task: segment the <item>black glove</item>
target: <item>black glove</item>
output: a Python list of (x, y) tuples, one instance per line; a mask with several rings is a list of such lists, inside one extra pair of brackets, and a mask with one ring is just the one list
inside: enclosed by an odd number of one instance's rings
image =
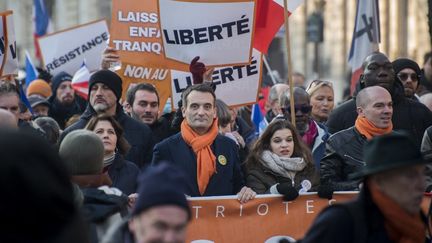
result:
[(276, 188), (280, 194), (282, 194), (285, 201), (292, 201), (296, 199), (299, 195), (298, 191), (293, 187), (291, 182), (285, 182), (277, 185)]
[(328, 199), (328, 200), (332, 199), (334, 190), (333, 191), (333, 187), (329, 185), (320, 185), (318, 188), (318, 196), (321, 198)]

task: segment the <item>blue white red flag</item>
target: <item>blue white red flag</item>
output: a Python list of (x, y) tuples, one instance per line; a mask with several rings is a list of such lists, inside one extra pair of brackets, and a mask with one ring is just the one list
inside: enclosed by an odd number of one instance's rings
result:
[(261, 110), (258, 104), (254, 104), (252, 107), (251, 115), (251, 119), (255, 127), (255, 134), (258, 135), (259, 133), (259, 125), (264, 118), (261, 112)]
[[(284, 5), (283, 0), (257, 0), (256, 13), (256, 20), (254, 34), (254, 48), (258, 50), (263, 53), (267, 53), (267, 51), (271, 42), (284, 23)], [(304, 0), (288, 0), (287, 6), (288, 14), (291, 15), (294, 10), (304, 2)]]
[(34, 32), (35, 54), (38, 59), (39, 58), (41, 57), (40, 50), (38, 45), (37, 38), (41, 37), (47, 34), (52, 31), (52, 27), (50, 17), (48, 12), (46, 8), (44, 0), (33, 0), (34, 4), (33, 14), (34, 28)]
[(25, 80), (26, 86), (27, 88), (31, 82), (36, 79), (37, 79), (38, 73), (38, 72), (32, 62), (28, 52), (26, 50), (25, 55), (25, 68), (26, 76)]
[(362, 74), (362, 64), (365, 58), (371, 53), (379, 50), (378, 45), (380, 41), (380, 30), (379, 11), (378, 0), (357, 0), (357, 8), (354, 31), (352, 41), (351, 47), (348, 59), (348, 62), (352, 69), (351, 88), (351, 93), (353, 92), (361, 74)]
[(29, 110), (33, 115), (33, 112), (30, 102), (29, 102), (25, 92), (24, 91), (24, 90), (21, 83), (19, 81), (18, 83), (18, 87), (19, 91), (20, 99), (23, 103)]
[(75, 91), (76, 93), (82, 97), (87, 100), (88, 98), (88, 91), (90, 75), (89, 69), (87, 67), (84, 61), (81, 67), (74, 75), (72, 79), (72, 87)]

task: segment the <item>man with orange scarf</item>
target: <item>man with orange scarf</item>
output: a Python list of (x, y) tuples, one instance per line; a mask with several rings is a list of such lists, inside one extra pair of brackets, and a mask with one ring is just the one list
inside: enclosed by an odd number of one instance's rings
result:
[(333, 191), (345, 191), (358, 190), (359, 181), (348, 178), (350, 174), (357, 172), (364, 167), (363, 156), (363, 147), (366, 142), (376, 136), (390, 133), (393, 127), (392, 122), (392, 117), (393, 111), (391, 94), (385, 88), (378, 86), (371, 86), (360, 91), (357, 96), (356, 103), (358, 116), (354, 126), (332, 135), (327, 142), (325, 155), (321, 161), (320, 176), (321, 174), (321, 184), (329, 186)]
[(405, 133), (393, 133), (375, 137), (367, 143), (364, 149), (364, 159), (366, 163), (362, 170), (352, 175), (351, 178), (363, 178), (363, 185), (358, 197), (351, 202), (332, 205), (326, 209), (318, 216), (301, 243), (316, 242), (329, 242), (333, 243), (344, 242), (375, 242), (384, 243), (388, 242), (411, 243), (419, 243), (430, 242), (430, 233), (426, 218), (420, 207), (425, 187), (424, 169), (429, 160), (424, 159), (413, 139)]
[(254, 198), (256, 194), (252, 189), (244, 186), (244, 181), (240, 167), (237, 146), (232, 140), (224, 136), (218, 134), (218, 122), (216, 116), (215, 100), (216, 96), (211, 86), (207, 84), (197, 84), (189, 87), (182, 93), (182, 114), (184, 118), (181, 124), (181, 131), (157, 144), (154, 149), (152, 164), (156, 164), (162, 161), (170, 161), (184, 171), (187, 176), (187, 195), (192, 196), (209, 196), (232, 195), (238, 193), (238, 197), (241, 203), (245, 203), (249, 200)]

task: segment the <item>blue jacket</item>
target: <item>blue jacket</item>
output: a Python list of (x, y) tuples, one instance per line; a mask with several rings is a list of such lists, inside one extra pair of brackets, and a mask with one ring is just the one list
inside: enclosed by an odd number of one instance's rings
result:
[[(233, 140), (218, 134), (211, 147), (216, 159), (216, 172), (211, 178), (204, 194), (205, 195), (200, 195), (197, 180), (197, 167), (196, 156), (192, 149), (182, 138), (181, 133), (178, 133), (157, 144), (154, 149), (153, 154), (152, 166), (162, 161), (166, 161), (171, 162), (184, 171), (187, 178), (186, 194), (190, 196), (210, 196), (233, 195), (239, 192), (244, 185), (244, 179), (240, 167), (237, 146)], [(223, 157), (225, 158), (226, 164), (224, 165)]]
[(138, 167), (132, 162), (125, 160), (122, 155), (117, 154), (112, 164), (108, 170), (108, 174), (111, 179), (113, 183), (112, 186), (121, 190), (124, 194), (129, 195), (137, 191), (137, 178), (140, 171)]

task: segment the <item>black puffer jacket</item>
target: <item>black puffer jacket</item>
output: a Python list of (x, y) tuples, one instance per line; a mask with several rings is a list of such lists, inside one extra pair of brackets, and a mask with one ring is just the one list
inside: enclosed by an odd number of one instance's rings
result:
[(126, 195), (122, 194), (123, 195), (108, 194), (104, 191), (100, 189), (96, 188), (81, 188), (84, 197), (84, 201), (82, 207), (82, 212), (85, 219), (89, 225), (89, 234), (91, 242), (100, 242), (103, 236), (110, 226), (115, 224), (116, 221), (121, 221), (122, 218), (126, 216), (128, 212), (127, 207), (128, 199)]
[[(419, 148), (421, 143), (424, 132), (428, 127), (432, 125), (432, 112), (428, 110), (428, 108), (421, 103), (405, 98), (402, 84), (398, 79), (394, 85), (394, 90), (391, 95), (393, 100), (393, 114), (392, 121), (394, 130), (404, 130), (413, 136)], [(332, 112), (326, 124), (331, 134), (335, 134), (337, 132), (354, 126), (358, 114), (356, 110), (355, 97), (345, 102), (335, 109)]]
[(117, 154), (112, 164), (108, 170), (108, 174), (112, 181), (112, 186), (121, 190), (125, 195), (129, 195), (137, 191), (137, 178), (140, 171), (138, 167), (133, 163), (124, 159), (122, 155)]
[[(278, 183), (284, 183), (282, 182), (292, 181), (289, 179), (279, 175), (277, 175), (270, 170), (266, 168), (262, 165), (257, 163), (247, 169), (246, 178), (246, 185), (259, 194), (266, 194), (270, 193), (270, 187)], [(319, 176), (317, 172), (313, 163), (309, 163), (302, 171), (300, 171), (296, 174), (294, 178), (294, 186), (298, 192), (302, 187), (302, 180), (309, 180), (312, 184), (309, 191), (316, 191), (319, 184)]]
[(362, 169), (365, 164), (363, 160), (363, 146), (367, 141), (366, 137), (360, 134), (354, 126), (350, 128), (339, 132), (330, 137), (327, 142), (325, 155), (321, 161), (320, 166), (321, 184), (326, 185), (331, 185), (335, 191), (345, 191), (358, 190), (358, 185), (359, 181), (355, 180), (349, 180), (348, 175), (352, 173), (357, 172)]
[[(124, 131), (124, 136), (128, 142), (132, 146), (125, 158), (130, 161), (135, 163), (140, 168), (149, 165), (151, 161), (153, 148), (152, 135), (151, 131), (149, 127), (143, 123), (137, 121), (130, 117), (125, 114), (121, 108), (120, 104), (117, 104), (117, 108), (115, 118), (122, 127)], [(89, 121), (96, 113), (92, 107), (89, 105), (84, 113), (83, 113), (78, 121), (69, 127), (62, 133), (61, 140), (70, 132), (79, 129), (83, 129)]]
[(169, 113), (162, 115), (159, 119), (149, 126), (152, 132), (153, 141), (154, 145), (160, 142), (166, 138), (175, 134), (173, 130), (171, 128), (171, 121), (174, 115), (174, 113)]

